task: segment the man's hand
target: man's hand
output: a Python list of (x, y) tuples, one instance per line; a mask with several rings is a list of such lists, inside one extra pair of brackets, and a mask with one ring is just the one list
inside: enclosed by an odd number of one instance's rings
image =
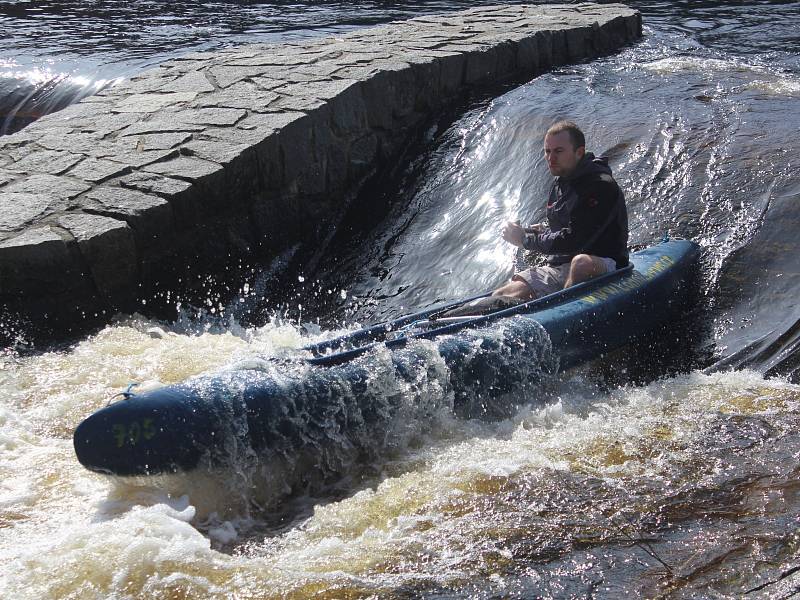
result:
[(524, 229), (517, 220), (517, 222), (507, 222), (502, 232), (502, 236), (504, 240), (518, 247), (523, 247), (526, 233)]
[(541, 233), (545, 230), (546, 226), (542, 223), (538, 224), (530, 225), (524, 228), (525, 233), (528, 234)]

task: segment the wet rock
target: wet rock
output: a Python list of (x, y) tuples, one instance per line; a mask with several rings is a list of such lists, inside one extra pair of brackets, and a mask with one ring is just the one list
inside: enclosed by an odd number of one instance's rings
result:
[(87, 265), (94, 283), (101, 296), (113, 305), (127, 305), (134, 296), (138, 280), (137, 253), (132, 231), (125, 222), (104, 216), (81, 213), (71, 213), (58, 218), (58, 224), (69, 232), (76, 240), (81, 254)]
[(197, 123), (188, 123), (171, 119), (169, 120), (159, 120), (134, 123), (121, 130), (119, 134), (122, 137), (145, 134), (154, 133), (191, 132), (204, 131), (204, 125)]
[(52, 213), (54, 209), (49, 199), (44, 195), (19, 192), (0, 193), (0, 232), (18, 231), (38, 217)]
[(185, 181), (174, 179), (153, 173), (141, 172), (137, 172), (121, 178), (120, 183), (124, 186), (145, 192), (153, 193), (165, 198), (173, 197), (185, 192), (191, 188), (191, 184)]
[(222, 65), (215, 67), (211, 67), (208, 72), (214, 79), (219, 87), (224, 89), (236, 83), (255, 76), (263, 75), (269, 68), (261, 66), (240, 66)]
[(126, 113), (154, 113), (163, 109), (171, 105), (188, 103), (196, 98), (198, 92), (178, 92), (174, 93), (152, 94), (137, 94), (126, 96), (112, 107), (113, 112)]
[(115, 162), (102, 159), (86, 158), (68, 172), (68, 176), (94, 183), (99, 183), (116, 176), (122, 175), (129, 171), (131, 167)]
[(15, 180), (15, 179), (18, 176), (15, 174), (3, 171), (0, 171), (0, 187), (1, 187)]
[[(432, 118), (475, 89), (494, 89), (503, 83), (525, 81), (543, 69), (607, 52), (641, 35), (639, 14), (621, 5), (477, 7), (440, 17), (430, 16), (355, 31), (335, 37), (188, 54), (140, 74), (0, 140), (0, 239), (18, 249), (26, 239), (36, 246), (39, 258), (57, 250), (62, 277), (73, 277), (59, 286), (58, 304), (87, 307), (119, 303), (131, 295), (131, 283), (141, 277), (149, 288), (171, 286), (185, 266), (203, 268), (243, 258), (259, 263), (302, 241), (315, 249), (329, 237), (353, 196), (369, 175), (389, 166)], [(38, 288), (23, 271), (9, 269), (0, 289), (0, 301)], [(60, 273), (46, 267), (45, 279)], [(39, 233), (25, 238), (26, 228)]]
[(175, 149), (155, 150), (145, 150), (141, 147), (131, 145), (128, 141), (121, 140), (116, 143), (104, 146), (99, 149), (92, 155), (98, 158), (104, 158), (132, 167), (141, 168), (166, 159), (178, 156), (179, 151)]
[[(231, 122), (231, 119), (218, 119), (214, 122), (206, 123), (210, 125), (231, 125), (247, 114), (246, 111), (252, 111), (261, 112), (267, 110), (270, 105), (282, 96), (269, 90), (264, 90), (254, 82), (242, 81), (211, 96), (201, 98), (194, 104), (199, 108), (208, 111), (215, 110), (220, 111), (234, 109), (239, 109), (236, 119)], [(281, 81), (279, 85), (284, 85)]]
[(2, 189), (6, 193), (22, 193), (38, 195), (54, 210), (63, 209), (70, 205), (69, 201), (91, 188), (90, 185), (67, 178), (44, 174), (36, 174), (9, 184)]
[(204, 71), (190, 71), (187, 74), (173, 80), (159, 88), (162, 92), (194, 92), (198, 93), (209, 92), (213, 92), (216, 88), (211, 84)]
[(74, 287), (76, 281), (82, 278), (80, 266), (74, 254), (70, 252), (66, 234), (61, 235), (56, 228), (49, 226), (32, 228), (0, 243), (0, 289), (9, 305), (41, 298), (45, 307), (49, 304), (48, 300), (56, 299), (61, 293)]
[(65, 150), (73, 154), (80, 154), (89, 155), (100, 152), (104, 148), (110, 150), (111, 146), (103, 138), (102, 134), (92, 131), (90, 132), (70, 132), (65, 134), (53, 132), (44, 136), (37, 142), (39, 146), (47, 149), (56, 151), (60, 149)]
[(223, 169), (219, 164), (197, 158), (180, 156), (169, 160), (149, 165), (143, 170), (150, 172), (165, 175), (169, 177), (193, 180), (198, 180), (219, 172)]
[(21, 173), (45, 173), (55, 175), (59, 175), (65, 172), (82, 160), (83, 156), (64, 151), (39, 150), (32, 152), (20, 160), (17, 161), (8, 166), (9, 170)]
[(136, 235), (136, 240), (139, 247), (144, 248), (156, 241), (163, 238), (174, 229), (174, 222), (172, 210), (168, 201), (157, 196), (117, 186), (100, 186), (87, 193), (87, 198), (96, 202), (86, 206), (92, 213), (125, 221)]
[(172, 116), (175, 121), (191, 125), (216, 126), (231, 126), (235, 124), (246, 116), (246, 111), (241, 109), (221, 108), (215, 108), (202, 108), (198, 110), (183, 110)]
[(138, 151), (163, 150), (171, 149), (184, 143), (192, 138), (192, 134), (185, 132), (179, 132), (175, 133), (155, 133), (145, 134), (138, 136), (130, 136), (127, 141), (130, 149)]
[(201, 140), (195, 140), (183, 146), (183, 151), (188, 153), (191, 156), (214, 162), (220, 164), (225, 165), (240, 157), (244, 153), (250, 150), (250, 145), (245, 143), (237, 144), (230, 144), (223, 141), (215, 140)]

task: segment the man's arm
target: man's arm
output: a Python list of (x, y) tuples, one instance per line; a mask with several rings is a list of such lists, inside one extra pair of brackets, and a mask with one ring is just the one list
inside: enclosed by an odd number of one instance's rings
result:
[(594, 182), (577, 190), (578, 201), (571, 214), (568, 226), (558, 231), (545, 230), (540, 232), (527, 235), (523, 247), (527, 249), (545, 254), (571, 254), (583, 251), (588, 242), (594, 238), (601, 228), (607, 224), (612, 212), (616, 210), (618, 192), (616, 184), (604, 182)]
[(541, 224), (532, 225), (527, 227), (522, 227), (518, 221), (514, 222), (507, 222), (501, 234), (504, 240), (518, 247), (524, 247), (525, 242), (528, 235), (542, 232), (546, 230), (545, 226)]

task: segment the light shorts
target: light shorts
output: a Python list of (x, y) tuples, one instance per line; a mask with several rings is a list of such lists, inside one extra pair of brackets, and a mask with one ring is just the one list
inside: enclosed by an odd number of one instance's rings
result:
[[(529, 268), (514, 275), (511, 280), (520, 280), (525, 282), (532, 291), (535, 297), (539, 298), (554, 293), (563, 289), (569, 274), (570, 263), (569, 262), (557, 266), (545, 265)], [(599, 257), (594, 257), (600, 259), (606, 268), (603, 274), (616, 270), (616, 262), (613, 258)]]

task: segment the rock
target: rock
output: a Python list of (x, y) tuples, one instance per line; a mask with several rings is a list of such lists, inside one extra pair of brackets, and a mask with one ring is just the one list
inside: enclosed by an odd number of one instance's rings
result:
[(230, 144), (223, 141), (198, 139), (184, 145), (182, 150), (191, 156), (215, 162), (222, 165), (226, 165), (238, 158), (244, 153), (251, 149), (250, 145), (245, 143), (239, 144)]
[(117, 142), (117, 144), (127, 146), (130, 150), (140, 152), (156, 150), (168, 150), (180, 145), (192, 138), (192, 134), (187, 132), (177, 132), (175, 133), (153, 133), (136, 136), (127, 136)]
[(34, 151), (23, 158), (9, 165), (7, 169), (20, 173), (45, 173), (53, 175), (59, 175), (65, 172), (82, 160), (83, 156), (64, 151), (40, 150), (38, 151)]
[(144, 168), (145, 171), (165, 175), (169, 177), (186, 179), (191, 180), (199, 180), (219, 172), (223, 169), (219, 164), (205, 160), (189, 157), (179, 156), (179, 157), (149, 165)]
[(186, 192), (191, 189), (191, 183), (185, 181), (174, 179), (153, 173), (141, 172), (137, 172), (120, 179), (121, 185), (148, 193), (156, 194), (164, 198), (170, 198)]
[(99, 183), (113, 177), (118, 176), (130, 171), (131, 167), (115, 162), (102, 159), (86, 158), (67, 173), (71, 177), (81, 179), (94, 183)]
[(160, 327), (153, 326), (147, 329), (146, 332), (149, 337), (153, 339), (163, 339), (169, 336), (170, 334), (174, 336), (175, 334), (166, 331)]
[(20, 193), (37, 195), (53, 210), (61, 210), (66, 208), (70, 205), (70, 201), (89, 189), (90, 185), (67, 178), (44, 174), (35, 174), (6, 185), (3, 189), (3, 193)]
[(201, 108), (196, 110), (192, 109), (186, 109), (176, 113), (172, 118), (177, 122), (192, 125), (231, 126), (235, 124), (245, 117), (247, 113), (245, 110), (233, 108)]
[(164, 239), (170, 232), (174, 231), (174, 221), (172, 209), (168, 201), (158, 196), (118, 186), (100, 186), (87, 193), (87, 199), (95, 201), (95, 204), (90, 204), (85, 208), (92, 213), (125, 221), (135, 233), (138, 246), (143, 249), (152, 244), (154, 240)]
[(80, 132), (58, 133), (52, 132), (44, 136), (38, 141), (38, 145), (49, 150), (64, 150), (70, 153), (88, 155), (99, 152), (103, 148), (113, 148), (108, 142), (103, 140), (103, 135), (95, 131), (87, 132)]
[[(80, 266), (76, 260), (76, 256), (70, 253), (67, 242), (54, 227), (44, 226), (25, 231), (15, 237), (0, 243), (0, 297), (6, 302), (27, 302), (41, 296), (46, 307), (49, 300), (76, 286), (74, 281), (82, 278)], [(58, 308), (53, 304), (53, 310)]]
[(120, 131), (119, 135), (122, 137), (153, 133), (192, 132), (204, 131), (204, 125), (199, 123), (187, 123), (171, 119), (169, 120), (158, 120), (139, 122), (132, 124)]
[(458, 104), (473, 90), (490, 91), (507, 82), (523, 82), (542, 70), (608, 51), (641, 35), (640, 15), (621, 5), (577, 5), (479, 6), (441, 16), (429, 16), (343, 33), (335, 37), (188, 54), (160, 65), (37, 122), (17, 134), (0, 138), (0, 277), (0, 299), (34, 311), (60, 309), (68, 320), (78, 305), (81, 309), (124, 305), (132, 299), (141, 276), (144, 294), (177, 286), (186, 268), (205, 270), (245, 260), (258, 264), (291, 247), (320, 249), (367, 177), (389, 167), (437, 114)]
[(260, 66), (242, 66), (221, 65), (209, 68), (209, 73), (214, 79), (219, 87), (223, 89), (243, 80), (256, 76), (260, 76), (270, 69), (266, 67)]
[(71, 213), (58, 218), (58, 224), (71, 233), (77, 242), (80, 252), (87, 264), (98, 292), (112, 305), (130, 305), (135, 296), (138, 277), (136, 248), (132, 231), (124, 221), (102, 216), (83, 213)]
[(158, 89), (163, 92), (194, 92), (199, 93), (212, 92), (216, 89), (207, 78), (204, 71), (191, 71), (186, 74), (173, 80)]
[(18, 175), (0, 170), (0, 187), (1, 187), (15, 180)]
[(19, 192), (0, 192), (0, 232), (7, 232), (20, 230), (27, 224), (31, 222), (37, 217), (44, 216), (55, 211), (49, 199), (44, 195)]
[[(219, 120), (206, 124), (217, 125), (231, 125), (246, 115), (246, 110), (261, 112), (265, 111), (273, 102), (281, 97), (278, 93), (263, 89), (253, 82), (247, 81), (241, 81), (213, 95), (204, 97), (195, 102), (195, 106), (205, 111), (239, 109), (236, 120)], [(283, 81), (278, 85), (283, 85)]]
[(141, 168), (156, 162), (175, 157), (179, 155), (179, 150), (175, 149), (153, 150), (146, 150), (134, 145), (126, 138), (121, 138), (113, 144), (100, 147), (93, 155), (98, 158), (105, 158), (126, 165), (130, 167)]
[(175, 92), (177, 93), (143, 94), (134, 94), (123, 98), (112, 107), (112, 111), (120, 113), (154, 113), (163, 109), (171, 105), (180, 104), (185, 104), (193, 100), (198, 96), (197, 92)]

